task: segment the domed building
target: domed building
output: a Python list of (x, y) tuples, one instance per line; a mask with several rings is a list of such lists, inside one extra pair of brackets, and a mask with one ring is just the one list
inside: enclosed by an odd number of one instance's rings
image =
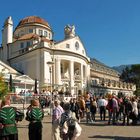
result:
[(87, 57), (85, 49), (79, 37), (75, 33), (75, 27), (67, 25), (64, 30), (65, 35), (65, 39), (61, 41), (57, 42), (53, 41), (53, 32), (48, 22), (41, 18), (36, 16), (31, 16), (25, 18), (21, 20), (13, 32), (13, 22), (10, 16), (5, 22), (3, 32), (3, 39), (1, 51), (1, 59), (17, 70), (29, 76), (33, 79), (37, 79), (39, 81), (40, 87), (47, 86), (52, 86), (52, 88), (63, 88), (64, 91), (68, 91), (73, 94), (79, 90), (84, 90), (87, 86), (87, 81), (90, 75), (90, 64), (89, 66), (90, 59)]
[[(101, 82), (101, 75), (107, 75), (108, 80), (115, 76), (115, 81), (119, 81), (119, 75), (114, 69), (114, 71), (110, 68), (106, 66), (102, 71), (104, 71), (106, 68), (114, 72), (114, 74), (104, 73), (97, 76), (96, 73), (101, 73), (101, 71), (94, 67), (100, 67), (102, 63), (95, 63), (87, 56), (85, 48), (79, 36), (76, 35), (75, 30), (75, 26), (65, 25), (64, 30), (65, 38), (60, 41), (54, 41), (53, 36), (53, 31), (48, 22), (45, 20), (37, 16), (30, 16), (21, 20), (13, 32), (13, 22), (11, 16), (6, 19), (2, 33), (2, 46), (0, 49), (0, 59), (4, 62), (9, 65), (13, 68), (22, 73), (28, 75), (33, 79), (37, 79), (39, 82), (39, 89), (46, 88), (52, 91), (54, 89), (66, 91), (70, 92), (73, 95), (79, 92), (83, 92), (87, 90), (90, 90), (99, 94), (95, 89), (96, 88), (92, 89), (94, 81), (98, 80), (97, 84)], [(116, 93), (121, 90), (117, 88)], [(99, 87), (96, 85), (97, 88), (101, 88)], [(133, 91), (133, 89), (130, 90)]]

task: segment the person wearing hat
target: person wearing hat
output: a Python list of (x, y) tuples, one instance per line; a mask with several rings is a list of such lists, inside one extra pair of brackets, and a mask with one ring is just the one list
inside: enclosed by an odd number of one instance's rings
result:
[(6, 98), (2, 100), (0, 112), (0, 140), (18, 140), (18, 132), (16, 124), (16, 108), (10, 106), (10, 99), (8, 98)]
[(27, 111), (26, 116), (26, 120), (30, 122), (29, 125), (29, 140), (42, 140), (42, 122), (41, 122), (44, 116), (44, 113), (42, 109), (40, 109), (39, 105), (40, 107), (39, 100), (37, 99), (33, 99), (31, 102), (31, 104)]

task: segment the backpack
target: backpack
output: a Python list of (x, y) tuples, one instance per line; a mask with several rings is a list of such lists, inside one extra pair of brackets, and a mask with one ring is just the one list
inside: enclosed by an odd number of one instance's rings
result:
[(16, 121), (22, 121), (24, 118), (24, 112), (20, 111), (21, 110), (16, 110), (16, 116), (15, 117)]
[(64, 112), (61, 117), (60, 128), (60, 132), (62, 137), (63, 133), (67, 133), (67, 134), (72, 136), (74, 132), (76, 123), (76, 120), (72, 117), (70, 113), (65, 112), (65, 114)]
[(76, 120), (71, 117), (72, 118), (70, 118), (66, 121), (68, 128), (68, 134), (70, 132), (74, 132)]

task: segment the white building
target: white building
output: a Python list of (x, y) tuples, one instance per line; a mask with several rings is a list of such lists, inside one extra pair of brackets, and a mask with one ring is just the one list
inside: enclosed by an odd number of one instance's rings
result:
[[(8, 17), (5, 22), (2, 33), (2, 46), (0, 49), (0, 59), (7, 64), (11, 66), (17, 70), (29, 76), (33, 79), (37, 79), (39, 82), (39, 87), (45, 87), (54, 88), (59, 90), (68, 91), (72, 94), (76, 93), (76, 95), (78, 91), (84, 91), (91, 87), (91, 80), (94, 79), (92, 74), (93, 70), (91, 66), (90, 59), (87, 55), (83, 44), (78, 35), (76, 35), (74, 26), (67, 25), (64, 29), (65, 38), (61, 41), (57, 42), (53, 40), (53, 33), (52, 29), (48, 23), (48, 22), (41, 18), (36, 16), (32, 16), (24, 18), (20, 21), (14, 31), (13, 26), (13, 22), (11, 17)], [(101, 79), (97, 76), (98, 80)], [(119, 76), (117, 78), (119, 81)]]
[(90, 59), (87, 57), (86, 52), (81, 40), (75, 33), (75, 27), (67, 25), (64, 30), (65, 35), (65, 39), (59, 42), (53, 41), (53, 32), (51, 28), (47, 22), (43, 19), (39, 17), (35, 16), (31, 16), (25, 18), (21, 20), (13, 32), (13, 22), (11, 17), (5, 20), (2, 36), (2, 47), (0, 51), (1, 60), (10, 65), (14, 68), (28, 75), (33, 79), (37, 78), (39, 81), (41, 87), (45, 85), (48, 86), (52, 85), (56, 87), (63, 87), (66, 91), (66, 87), (73, 95), (75, 90), (82, 90), (86, 88), (88, 79), (89, 81), (90, 71), (90, 64), (89, 66)]

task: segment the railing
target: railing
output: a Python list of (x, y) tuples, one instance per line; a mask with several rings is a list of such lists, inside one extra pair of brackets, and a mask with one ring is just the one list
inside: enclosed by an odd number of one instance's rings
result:
[(96, 86), (100, 87), (104, 87), (113, 88), (126, 89), (130, 90), (134, 87), (130, 84), (124, 83), (119, 83), (119, 84), (115, 82), (105, 82), (101, 81), (97, 84), (98, 83), (93, 83), (92, 81), (91, 86), (92, 87)]

